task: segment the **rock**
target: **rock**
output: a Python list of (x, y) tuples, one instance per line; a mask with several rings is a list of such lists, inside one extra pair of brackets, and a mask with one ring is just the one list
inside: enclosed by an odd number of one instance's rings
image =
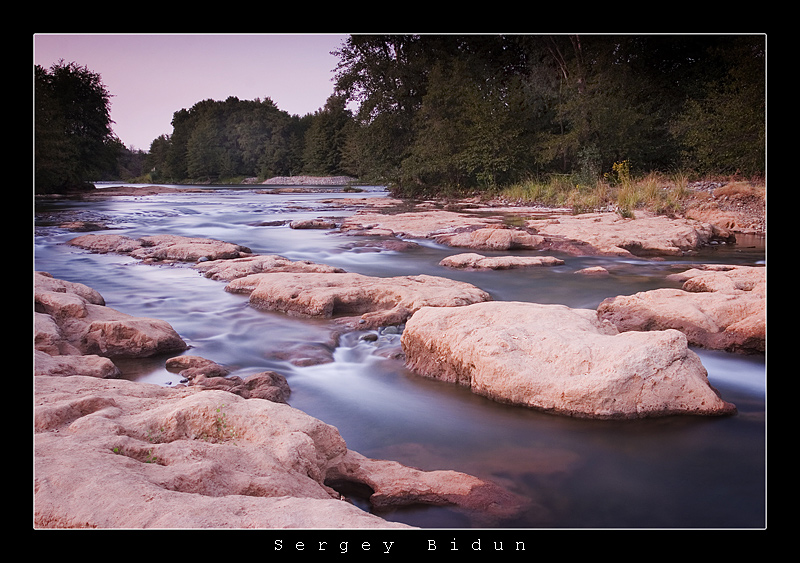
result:
[(254, 274), (276, 272), (304, 272), (327, 273), (344, 273), (343, 269), (309, 261), (293, 261), (277, 255), (254, 255), (246, 257), (224, 260), (205, 261), (192, 266), (210, 279), (228, 281)]
[(336, 223), (331, 220), (323, 219), (298, 220), (290, 222), (290, 228), (295, 229), (332, 229), (336, 227)]
[[(304, 367), (329, 363), (334, 361), (335, 344), (329, 344), (317, 342), (300, 343), (287, 345), (284, 349), (272, 352), (267, 355), (267, 359), (282, 361), (287, 361), (293, 365), (300, 367)], [(332, 333), (332, 340), (336, 338), (336, 333)]]
[(238, 376), (234, 376), (195, 374), (190, 380), (189, 384), (211, 390), (223, 390), (237, 395), (247, 399), (254, 398), (263, 399), (275, 402), (286, 403), (290, 394), (290, 389), (288, 383), (283, 375), (270, 371), (266, 371), (246, 377), (245, 380)]
[(344, 221), (340, 232), (351, 235), (358, 234), (432, 239), (443, 245), (481, 250), (532, 249), (561, 252), (578, 256), (606, 255), (611, 256), (671, 256), (689, 253), (714, 242), (734, 242), (735, 238), (729, 231), (717, 225), (684, 218), (672, 218), (638, 211), (636, 219), (625, 219), (614, 213), (591, 213), (575, 215), (559, 214), (557, 218), (549, 216), (524, 221), (525, 228), (507, 226), (503, 217), (439, 210), (429, 210), (401, 213), (359, 212)]
[(59, 228), (77, 232), (87, 232), (105, 230), (109, 228), (106, 224), (90, 221), (77, 220), (75, 221), (69, 221), (59, 224)]
[(446, 234), (467, 227), (481, 227), (498, 222), (500, 219), (479, 217), (456, 212), (440, 210), (418, 211), (386, 214), (372, 211), (359, 212), (345, 219), (340, 229), (343, 233), (352, 235), (359, 234), (416, 238), (432, 238), (436, 236)]
[(240, 245), (212, 239), (188, 237), (173, 235), (162, 235), (150, 236), (134, 239), (121, 235), (101, 235), (89, 234), (70, 240), (67, 244), (99, 253), (106, 253), (110, 252), (130, 255), (137, 259), (150, 262), (172, 261), (187, 262), (194, 262), (200, 260), (232, 259), (251, 254), (250, 249)]
[(691, 344), (705, 348), (744, 353), (763, 353), (766, 346), (766, 269), (761, 267), (714, 265), (697, 267), (669, 278), (684, 282), (682, 289), (665, 288), (606, 299), (598, 307), (598, 316), (614, 324), (621, 331), (641, 331), (675, 329), (685, 334)]
[(544, 266), (551, 266), (564, 264), (563, 260), (549, 256), (508, 256), (488, 257), (475, 253), (464, 253), (444, 258), (439, 264), (446, 267), (461, 269), (484, 270), (500, 270)]
[(570, 416), (603, 419), (627, 419), (681, 414), (704, 415), (721, 415), (735, 412), (735, 406), (722, 400), (709, 384), (706, 371), (697, 355), (688, 348), (686, 337), (676, 330), (619, 333), (611, 323), (597, 318), (596, 311), (554, 305), (508, 302), (490, 302), (454, 308), (423, 308), (416, 312), (407, 323), (401, 340), (408, 368), (421, 375), (467, 386), (475, 393), (499, 401)]
[(94, 253), (109, 253), (128, 254), (143, 247), (143, 242), (123, 235), (113, 234), (91, 234), (80, 236), (67, 242), (67, 244), (87, 250)]
[(52, 354), (36, 349), (34, 359), (34, 376), (59, 376), (63, 377), (77, 375), (100, 378), (117, 378), (121, 376), (121, 372), (113, 362), (108, 358), (95, 355), (64, 355)]
[(345, 248), (354, 250), (358, 252), (379, 252), (383, 251), (400, 252), (404, 252), (418, 249), (421, 246), (416, 243), (400, 239), (390, 235), (384, 238), (371, 238), (367, 241), (363, 241), (347, 244)]
[(764, 183), (759, 184), (747, 182), (731, 182), (723, 184), (711, 183), (705, 186), (691, 186), (696, 195), (687, 202), (686, 217), (717, 225), (726, 230), (742, 233), (757, 234), (764, 234), (766, 230), (766, 187)]
[(573, 273), (591, 276), (601, 276), (610, 275), (609, 271), (605, 268), (601, 266), (596, 266), (594, 267), (590, 267), (584, 268), (576, 271)]
[(362, 329), (401, 324), (414, 312), (423, 306), (450, 307), (490, 300), (489, 294), (470, 284), (427, 275), (380, 278), (351, 273), (332, 274), (316, 273), (305, 274), (287, 273), (254, 274), (233, 280), (226, 286), (226, 290), (235, 293), (249, 293), (250, 304), (259, 310), (278, 311), (295, 316), (330, 319), (336, 317), (358, 317), (358, 326)]
[(102, 306), (105, 305), (105, 301), (101, 294), (92, 288), (84, 284), (62, 280), (55, 278), (47, 272), (35, 272), (34, 279), (36, 291), (41, 292), (68, 293), (77, 295), (89, 303)]
[(766, 298), (766, 268), (759, 266), (727, 265), (717, 264), (698, 265), (698, 266), (680, 273), (672, 274), (667, 278), (671, 280), (683, 282), (682, 290), (693, 292), (721, 292), (726, 293), (749, 292)]
[(733, 242), (735, 240), (730, 233), (714, 225), (693, 220), (672, 218), (638, 211), (635, 219), (623, 218), (613, 213), (592, 213), (561, 217), (557, 219), (539, 219), (527, 221), (526, 225), (537, 230), (540, 235), (548, 239), (563, 239), (569, 241), (578, 241), (589, 245), (583, 253), (589, 255), (630, 256), (678, 256), (698, 249), (715, 241)]
[(389, 522), (342, 500), (340, 492), (348, 484), (367, 487), (376, 506), (443, 504), (491, 518), (504, 518), (518, 513), (525, 503), (496, 485), (455, 471), (420, 471), (389, 461), (368, 459), (350, 450), (336, 429), (283, 403), (242, 398), (227, 392), (192, 387), (170, 388), (122, 380), (106, 380), (75, 376), (62, 378), (37, 377), (35, 382), (34, 441), (34, 526), (38, 528), (121, 528), (132, 529), (289, 528), (322, 529), (409, 528), (402, 524)]
[(270, 371), (263, 372), (249, 376), (244, 379), (238, 376), (229, 376), (229, 370), (213, 361), (197, 356), (184, 355), (171, 358), (166, 361), (167, 370), (175, 371), (191, 385), (199, 386), (205, 389), (224, 390), (246, 398), (258, 398), (285, 403), (290, 395), (290, 389), (288, 383), (283, 375)]
[(213, 361), (198, 356), (185, 355), (169, 358), (166, 362), (166, 368), (170, 371), (177, 372), (181, 377), (192, 380), (199, 376), (212, 377), (224, 377), (229, 374), (229, 370)]
[(436, 242), (450, 246), (484, 250), (536, 249), (541, 247), (545, 241), (544, 237), (517, 228), (504, 228), (500, 226), (493, 226), (465, 232), (441, 235), (435, 237)]
[(35, 297), (36, 327), (42, 333), (37, 333), (36, 340), (42, 351), (78, 355), (97, 355), (111, 358), (118, 357), (146, 357), (165, 352), (184, 350), (188, 346), (167, 322), (157, 319), (130, 316), (105, 306), (101, 295), (83, 285), (56, 280), (46, 273), (35, 272)]

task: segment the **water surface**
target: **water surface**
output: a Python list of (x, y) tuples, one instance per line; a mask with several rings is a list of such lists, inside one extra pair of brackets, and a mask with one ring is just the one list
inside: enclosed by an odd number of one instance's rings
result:
[[(562, 257), (563, 266), (491, 272), (458, 272), (437, 265), (443, 257), (460, 252), (425, 240), (408, 252), (385, 252), (354, 245), (354, 238), (323, 230), (291, 230), (288, 220), (322, 217), (343, 218), (357, 209), (348, 200), (384, 196), (376, 187), (369, 193), (259, 193), (260, 189), (212, 189), (204, 193), (112, 198), (90, 202), (62, 201), (37, 204), (34, 244), (36, 269), (70, 281), (84, 283), (101, 292), (109, 306), (132, 315), (166, 319), (192, 347), (189, 352), (224, 364), (242, 376), (270, 369), (285, 374), (291, 387), (290, 404), (338, 428), (350, 448), (370, 457), (392, 459), (423, 469), (454, 469), (497, 481), (531, 500), (531, 509), (519, 518), (491, 526), (531, 528), (761, 528), (765, 526), (766, 372), (764, 358), (698, 350), (713, 385), (740, 410), (736, 416), (720, 418), (681, 417), (625, 422), (572, 419), (495, 403), (453, 385), (418, 377), (381, 351), (397, 345), (398, 335), (383, 335), (376, 344), (362, 341), (358, 332), (342, 338), (331, 363), (299, 368), (280, 358), (280, 352), (297, 345), (330, 346), (328, 323), (290, 318), (249, 308), (246, 296), (225, 293), (223, 282), (208, 280), (187, 266), (149, 266), (125, 256), (91, 254), (63, 244), (78, 235), (55, 225), (69, 218), (105, 221), (112, 233), (136, 237), (166, 233), (219, 239), (248, 246), (253, 252), (316, 261), (375, 277), (427, 273), (470, 282), (489, 292), (494, 299), (564, 304), (571, 307), (594, 308), (606, 297), (677, 285), (666, 280), (666, 275), (702, 263), (764, 264), (764, 239), (742, 236), (737, 244), (710, 248), (694, 256), (663, 260)], [(382, 515), (386, 518), (428, 528), (455, 528), (484, 525), (448, 509), (414, 508)], [(119, 363), (127, 378), (168, 386), (178, 384), (176, 374), (165, 371), (163, 357)], [(595, 265), (605, 266), (612, 274), (601, 278), (575, 274), (576, 270)]]

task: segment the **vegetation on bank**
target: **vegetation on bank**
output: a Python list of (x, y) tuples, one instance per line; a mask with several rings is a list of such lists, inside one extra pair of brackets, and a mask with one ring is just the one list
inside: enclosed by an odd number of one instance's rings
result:
[[(235, 183), (243, 178), (305, 175), (320, 176), (348, 175), (367, 183), (387, 185), (397, 197), (422, 197), (479, 193), (584, 210), (613, 206), (625, 214), (643, 203), (667, 213), (680, 207), (689, 177), (724, 175), (751, 178), (765, 175), (765, 37), (754, 35), (619, 36), (521, 35), (358, 35), (349, 37), (338, 51), (334, 93), (318, 112), (300, 117), (281, 110), (270, 100), (204, 100), (174, 113), (172, 133), (153, 140), (148, 152), (128, 150), (103, 128), (81, 128), (77, 112), (55, 119), (67, 107), (84, 106), (86, 114), (107, 121), (107, 94), (84, 99), (81, 92), (50, 89), (56, 75), (76, 74), (76, 64), (36, 70), (36, 158), (37, 190), (56, 190), (83, 180), (116, 179), (157, 183)], [(74, 173), (66, 165), (91, 155), (105, 157)], [(83, 74), (97, 90), (100, 78), (83, 68)], [(88, 134), (97, 134), (90, 152)]]
[(546, 206), (571, 208), (574, 213), (579, 213), (606, 210), (615, 210), (623, 216), (631, 216), (637, 208), (645, 208), (654, 212), (668, 214), (680, 212), (691, 193), (689, 189), (689, 177), (681, 173), (668, 176), (659, 173), (651, 172), (641, 177), (632, 177), (628, 162), (620, 162), (612, 165), (612, 172), (607, 174), (591, 183), (582, 183), (576, 180), (575, 175), (556, 175), (544, 181), (537, 179), (529, 179), (497, 191), (497, 197), (518, 203), (533, 203)]

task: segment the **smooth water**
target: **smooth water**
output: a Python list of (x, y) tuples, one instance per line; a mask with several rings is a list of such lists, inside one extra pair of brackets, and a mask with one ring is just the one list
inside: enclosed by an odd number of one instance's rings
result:
[[(736, 416), (720, 418), (680, 417), (625, 422), (572, 419), (496, 403), (449, 384), (416, 376), (383, 350), (398, 346), (399, 335), (384, 335), (374, 343), (361, 341), (357, 332), (341, 338), (332, 363), (298, 368), (279, 358), (286, 350), (299, 345), (330, 346), (330, 330), (325, 322), (304, 320), (250, 309), (245, 296), (226, 293), (223, 282), (208, 280), (187, 266), (148, 266), (126, 256), (92, 254), (63, 244), (79, 234), (54, 226), (67, 219), (105, 221), (113, 233), (136, 237), (165, 233), (221, 239), (250, 247), (253, 252), (324, 263), (367, 275), (388, 276), (426, 273), (468, 281), (491, 293), (494, 299), (564, 304), (575, 308), (596, 308), (603, 298), (674, 285), (665, 276), (700, 263), (764, 264), (764, 238), (740, 236), (737, 245), (714, 247), (692, 257), (662, 260), (569, 257), (563, 266), (487, 272), (462, 272), (439, 267), (440, 259), (460, 251), (424, 241), (408, 252), (379, 251), (358, 245), (364, 239), (321, 230), (294, 230), (276, 222), (319, 217), (342, 218), (356, 211), (359, 198), (385, 196), (377, 187), (370, 193), (282, 193), (266, 191), (240, 188), (210, 190), (206, 193), (110, 198), (104, 201), (61, 201), (40, 203), (36, 209), (35, 268), (66, 280), (87, 284), (102, 293), (108, 306), (129, 314), (166, 319), (192, 347), (188, 352), (224, 364), (240, 377), (270, 369), (285, 374), (292, 390), (289, 404), (338, 428), (350, 448), (369, 457), (389, 459), (424, 469), (452, 469), (491, 479), (531, 499), (531, 510), (516, 520), (492, 525), (507, 528), (761, 528), (766, 526), (766, 358), (697, 350), (715, 387), (740, 410)], [(414, 508), (381, 515), (386, 518), (428, 528), (463, 528), (477, 525), (462, 514), (443, 508)], [(127, 378), (168, 386), (178, 384), (176, 374), (165, 371), (163, 357), (118, 363)], [(606, 266), (612, 275), (599, 278), (574, 274), (575, 270), (594, 265)]]

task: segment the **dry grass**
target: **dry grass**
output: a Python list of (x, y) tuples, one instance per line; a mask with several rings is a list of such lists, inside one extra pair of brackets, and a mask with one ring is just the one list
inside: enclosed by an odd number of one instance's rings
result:
[[(620, 215), (630, 217), (639, 209), (667, 215), (681, 213), (696, 193), (691, 187), (688, 177), (684, 174), (665, 175), (658, 173), (650, 173), (641, 177), (634, 178), (624, 173), (612, 177), (606, 176), (590, 186), (571, 182), (567, 176), (555, 176), (547, 181), (529, 180), (503, 189), (498, 195), (505, 200), (523, 204), (556, 207), (571, 207), (574, 214), (598, 211), (616, 210)], [(714, 191), (715, 197), (742, 198), (764, 197), (765, 184), (757, 181), (723, 180), (724, 185)]]

